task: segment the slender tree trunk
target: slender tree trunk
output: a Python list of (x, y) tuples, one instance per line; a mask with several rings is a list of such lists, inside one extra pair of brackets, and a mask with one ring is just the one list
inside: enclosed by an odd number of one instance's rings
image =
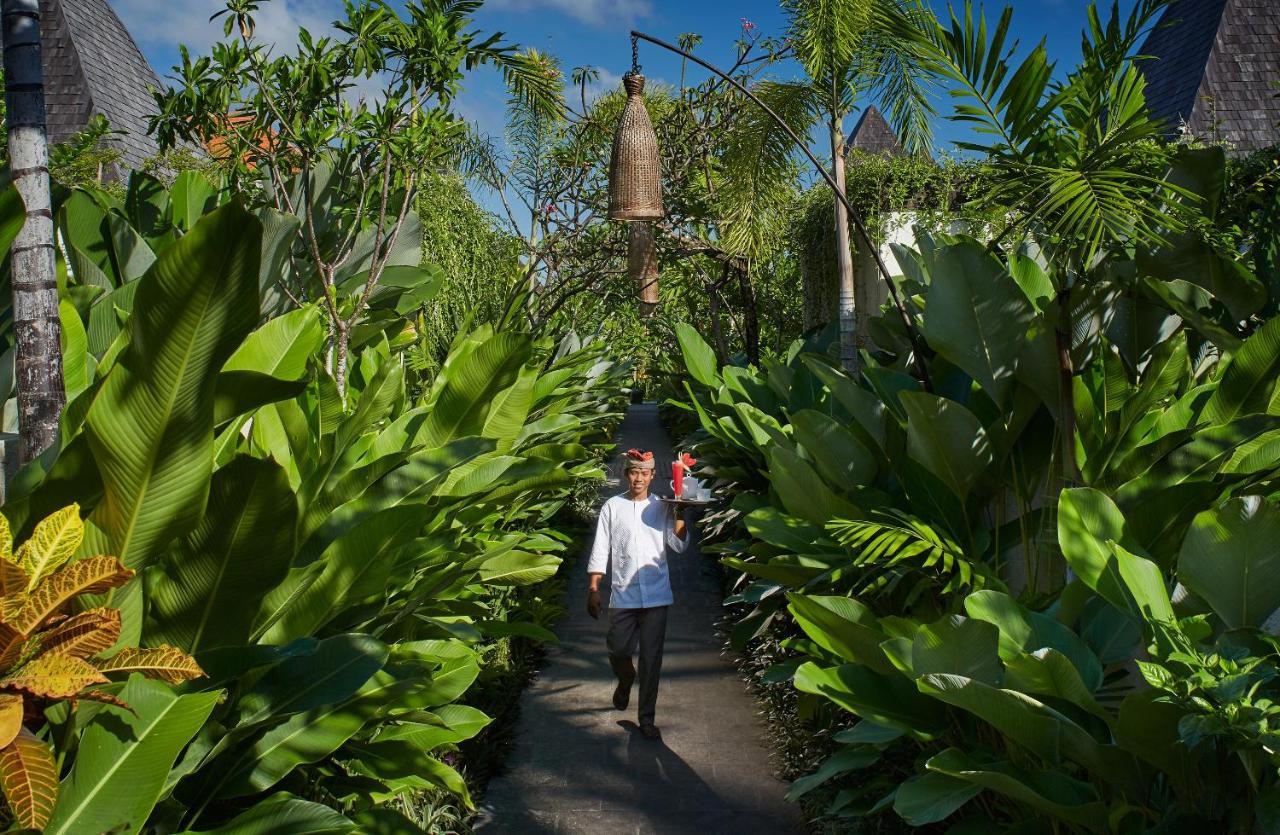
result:
[(741, 268), (735, 268), (738, 278), (743, 308), (743, 335), (748, 362), (758, 365), (760, 361), (759, 322), (757, 303), (750, 275), (750, 263)]
[(346, 403), (350, 332), (346, 323), (338, 323), (334, 336), (334, 377), (339, 398), (345, 409)]
[[(856, 330), (854, 268), (851, 250), (849, 224), (847, 212), (840, 198), (833, 199), (836, 236), (835, 241), (839, 280), (838, 313), (842, 365), (849, 374), (856, 375), (859, 370), (858, 340)], [(845, 193), (845, 149), (842, 119), (833, 115), (830, 125), (830, 134), (833, 165), (832, 175), (841, 193)]]
[(727, 362), (729, 355), (729, 349), (725, 335), (721, 308), (722, 302), (719, 284), (712, 284), (710, 288), (709, 301), (709, 313), (713, 338), (718, 359), (722, 363)]
[(13, 182), (26, 208), (26, 220), (11, 249), (14, 327), (16, 340), (16, 379), (20, 438), (18, 454), (20, 463), (26, 464), (55, 442), (65, 400), (48, 165), (38, 0), (0, 0), (0, 27), (2, 31), (10, 161)]
[(1080, 479), (1075, 443), (1076, 419), (1073, 380), (1074, 372), (1071, 354), (1071, 330), (1070, 291), (1064, 276), (1061, 290), (1057, 292), (1058, 313), (1055, 337), (1059, 368), (1059, 394), (1062, 467), (1065, 481), (1071, 486), (1079, 483)]

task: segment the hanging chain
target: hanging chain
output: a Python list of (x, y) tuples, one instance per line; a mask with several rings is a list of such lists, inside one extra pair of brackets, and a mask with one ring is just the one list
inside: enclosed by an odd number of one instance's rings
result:
[(638, 37), (632, 33), (631, 38), (632, 62), (631, 74), (636, 75), (641, 75), (641, 67), (638, 62)]

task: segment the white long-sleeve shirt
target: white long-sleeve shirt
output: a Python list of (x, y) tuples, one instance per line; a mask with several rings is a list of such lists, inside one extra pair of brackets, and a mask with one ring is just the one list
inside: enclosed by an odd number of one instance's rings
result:
[(644, 608), (671, 605), (673, 601), (664, 544), (677, 554), (686, 549), (686, 540), (675, 536), (673, 516), (656, 496), (651, 496), (641, 501), (633, 501), (624, 494), (609, 498), (601, 508), (588, 564), (588, 573), (604, 574), (612, 558), (610, 608)]

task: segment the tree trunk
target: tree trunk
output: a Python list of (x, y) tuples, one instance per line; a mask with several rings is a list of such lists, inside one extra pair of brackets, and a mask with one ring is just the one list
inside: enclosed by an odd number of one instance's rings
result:
[(10, 161), (13, 182), (24, 203), (27, 217), (11, 249), (14, 329), (16, 341), (16, 380), (20, 438), (18, 455), (20, 464), (27, 463), (53, 444), (57, 437), (60, 417), (66, 401), (63, 374), (48, 164), (38, 0), (0, 0), (0, 28), (2, 32)]
[(1080, 476), (1075, 447), (1076, 421), (1073, 381), (1074, 372), (1071, 354), (1071, 328), (1070, 291), (1064, 276), (1061, 290), (1057, 293), (1058, 313), (1055, 337), (1059, 368), (1059, 386), (1060, 427), (1064, 479), (1071, 487), (1079, 483)]
[[(850, 233), (847, 210), (837, 195), (834, 199), (834, 209), (836, 237), (836, 254), (839, 278), (838, 314), (842, 365), (849, 374), (856, 376), (859, 370), (859, 347), (856, 329), (854, 269), (850, 243)], [(833, 165), (832, 174), (841, 194), (845, 192), (845, 147), (841, 118), (833, 117), (830, 124), (830, 135)]]
[(749, 264), (743, 268), (734, 268), (738, 275), (740, 292), (742, 297), (743, 313), (743, 335), (748, 362), (758, 366), (760, 361), (759, 328), (759, 322), (757, 304), (753, 286), (749, 273), (750, 268)]
[(337, 391), (340, 400), (345, 410), (346, 404), (348, 366), (349, 362), (349, 351), (350, 331), (346, 323), (338, 323), (334, 335), (334, 366), (333, 373)]
[[(710, 322), (718, 361), (723, 364), (727, 362), (729, 357), (729, 349), (724, 330), (721, 306), (722, 302), (719, 285), (714, 283), (710, 285), (709, 310)], [(729, 269), (726, 264), (725, 270)]]

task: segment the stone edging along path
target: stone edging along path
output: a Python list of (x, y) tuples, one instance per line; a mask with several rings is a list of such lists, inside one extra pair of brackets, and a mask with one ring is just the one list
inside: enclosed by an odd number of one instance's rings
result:
[[(586, 613), (585, 552), (571, 556), (567, 615), (556, 630), (561, 642), (552, 647), (536, 681), (522, 695), (516, 746), (505, 773), (491, 780), (476, 828), (481, 833), (692, 833), (785, 833), (802, 831), (798, 809), (783, 800), (787, 785), (774, 778), (755, 702), (729, 658), (725, 656), (714, 625), (722, 610), (718, 565), (695, 548), (669, 557), (675, 602), (670, 611), (657, 713), (662, 741), (645, 740), (637, 731), (634, 693), (629, 711), (617, 712), (609, 702), (614, 684), (606, 656), (604, 618), (595, 622)], [(653, 448), (659, 470), (654, 484), (668, 485), (672, 451), (653, 404), (633, 405), (617, 432), (618, 449)], [(615, 473), (609, 489), (620, 492)]]

